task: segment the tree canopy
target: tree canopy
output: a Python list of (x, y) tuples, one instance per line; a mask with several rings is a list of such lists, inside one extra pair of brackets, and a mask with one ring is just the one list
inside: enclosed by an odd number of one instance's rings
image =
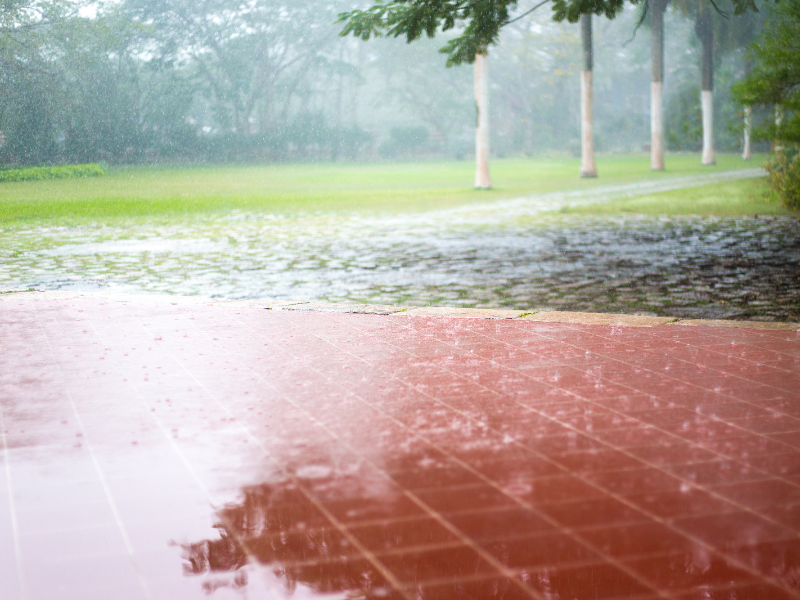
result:
[[(582, 14), (602, 15), (613, 19), (623, 8), (625, 0), (543, 0), (515, 17), (518, 0), (391, 0), (384, 3), (377, 3), (364, 11), (359, 9), (339, 14), (339, 22), (346, 24), (340, 35), (346, 36), (351, 34), (364, 40), (383, 35), (398, 37), (404, 36), (409, 43), (423, 36), (434, 37), (439, 30), (443, 32), (459, 28), (460, 34), (448, 41), (440, 51), (448, 56), (447, 66), (474, 62), (476, 54), (485, 52), (487, 47), (497, 42), (501, 28), (549, 2), (552, 4), (553, 19), (558, 22), (566, 20), (575, 24)], [(739, 15), (749, 10), (757, 11), (756, 0), (732, 0), (735, 15)], [(648, 9), (650, 0), (629, 0), (634, 5), (642, 4)], [(715, 8), (715, 0), (705, 0)]]
[(744, 80), (734, 85), (733, 96), (741, 105), (754, 106), (779, 107), (783, 117), (777, 121), (771, 118), (753, 131), (754, 139), (778, 139), (784, 142), (800, 143), (800, 0), (784, 0), (771, 8), (762, 32), (751, 48), (751, 56), (755, 66)]

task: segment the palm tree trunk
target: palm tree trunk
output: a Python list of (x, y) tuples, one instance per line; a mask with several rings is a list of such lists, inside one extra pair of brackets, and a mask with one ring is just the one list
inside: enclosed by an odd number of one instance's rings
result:
[(666, 6), (665, 0), (652, 0), (651, 4), (652, 52), (651, 114), (651, 170), (665, 170), (664, 153), (663, 106), (664, 44), (664, 32), (663, 17)]
[(475, 189), (492, 189), (489, 168), (489, 95), (488, 72), (488, 51), (484, 48), (482, 53), (476, 54), (474, 66), (474, 88), (477, 113), (476, 144), (476, 164)]
[(593, 138), (593, 65), (592, 27), (591, 14), (582, 14), (580, 19), (583, 50), (583, 69), (581, 73), (581, 121), (582, 155), (580, 177), (597, 177), (597, 171), (595, 162)]
[(701, 165), (712, 165), (716, 164), (714, 147), (713, 120), (713, 12), (700, 0), (698, 18), (696, 29), (702, 45), (702, 79), (701, 96), (703, 139)]

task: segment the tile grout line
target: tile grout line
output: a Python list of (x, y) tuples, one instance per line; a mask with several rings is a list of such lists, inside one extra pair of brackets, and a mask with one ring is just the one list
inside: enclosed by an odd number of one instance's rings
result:
[[(646, 588), (653, 590), (660, 596), (662, 596), (661, 592), (652, 586), (649, 581), (639, 576), (639, 574), (623, 565), (616, 559), (607, 555), (595, 548), (587, 541), (571, 532), (571, 528), (566, 528), (548, 515), (537, 510), (533, 506), (504, 489), (495, 482), (480, 472), (476, 470), (470, 465), (441, 448), (438, 444), (432, 442), (423, 435), (415, 431), (393, 417), (386, 415), (385, 411), (374, 406), (356, 394), (355, 396), (365, 405), (378, 412), (385, 415), (404, 429), (410, 432), (414, 436), (428, 444), (442, 453), (505, 495), (524, 508), (530, 510), (544, 520), (556, 526), (578, 543), (603, 558)], [(482, 557), (485, 552), (479, 545), (461, 532), (456, 528), (445, 518), (436, 511), (432, 511), (424, 502), (420, 505), (429, 510), (440, 519), (442, 524), (455, 533), (469, 541), (469, 545), (479, 551)], [(311, 332), (311, 335), (329, 344), (338, 350), (343, 350), (331, 342)], [(326, 379), (341, 387), (342, 385), (334, 381), (326, 375), (318, 371), (315, 367), (311, 367)], [(355, 356), (347, 350), (342, 351), (369, 365), (373, 366), (365, 360)], [(407, 496), (412, 493), (399, 486)], [(492, 560), (493, 563), (497, 560), (490, 554), (486, 553)], [(388, 473), (385, 476), (391, 481), (394, 481)], [(503, 568), (504, 573), (507, 567), (499, 563)], [(383, 468), (377, 467), (379, 471), (383, 472)], [(305, 328), (298, 326), (299, 328), (309, 332)], [(356, 456), (361, 456), (359, 452), (355, 452)], [(526, 590), (534, 591), (526, 586), (525, 586)], [(453, 409), (449, 405), (442, 403), (447, 407)], [(286, 352), (286, 350), (281, 349), (281, 351)], [(434, 398), (435, 402), (440, 402)], [(369, 459), (363, 458), (369, 462)], [(406, 384), (398, 379), (402, 383)]]
[[(773, 479), (779, 479), (795, 487), (800, 487), (800, 484), (787, 480), (779, 475), (775, 475), (763, 469), (743, 463), (736, 458), (732, 458), (717, 451), (698, 445), (696, 441), (684, 439), (676, 433), (659, 427), (651, 423), (641, 420), (635, 416), (629, 415), (615, 409), (611, 409), (569, 390), (564, 390), (582, 400), (624, 416), (635, 419), (646, 426), (654, 429), (685, 442), (697, 445), (702, 449), (767, 475)], [(741, 426), (710, 415), (699, 415), (714, 421), (719, 422), (739, 430), (747, 434), (762, 438), (787, 447), (787, 452), (795, 453), (798, 449), (773, 439), (764, 434), (746, 429)], [(532, 380), (558, 389), (562, 389), (552, 385), (547, 382), (530, 376), (515, 368), (498, 363), (493, 359), (483, 359), (488, 360), (501, 368), (512, 371)], [(604, 376), (599, 376), (599, 379), (603, 379), (614, 385), (627, 388), (636, 393), (644, 393), (650, 396), (654, 395), (639, 390), (626, 384), (615, 381)], [(703, 388), (698, 388), (729, 399), (733, 402), (761, 408), (751, 403), (728, 396), (716, 391)], [(654, 375), (682, 383), (681, 380), (646, 369), (641, 369)], [(480, 334), (490, 340), (516, 348), (517, 347), (489, 335)], [(561, 367), (574, 371), (581, 372), (578, 368), (571, 365), (561, 365)], [(535, 356), (540, 355), (525, 348), (517, 348), (523, 352)], [(629, 366), (635, 366), (620, 360), (621, 359), (610, 359)], [(447, 345), (453, 345), (443, 339), (438, 341)], [(578, 349), (582, 349), (572, 344), (566, 344)], [(795, 418), (790, 415), (779, 413), (784, 416)], [(719, 439), (735, 439), (735, 437)], [(684, 410), (691, 411), (681, 406)], [(557, 341), (547, 337), (551, 341)], [(494, 390), (489, 390), (496, 394)], [(581, 432), (586, 436), (586, 432)], [(609, 357), (601, 355), (605, 358)]]
[[(735, 377), (747, 382), (754, 383), (786, 393), (790, 393), (783, 389), (775, 386), (717, 369), (718, 368), (702, 365), (698, 365), (682, 358), (675, 358), (673, 359), (685, 364), (702, 368), (726, 376)], [(646, 352), (658, 356), (669, 356), (667, 354), (650, 349), (636, 346), (628, 342), (621, 342), (605, 336), (589, 332), (589, 335), (606, 341), (624, 345), (641, 352)], [(597, 351), (598, 355), (609, 360), (622, 363), (635, 368), (640, 368), (644, 371), (646, 371), (677, 381), (681, 381), (672, 377), (655, 372), (612, 357), (607, 356)], [(717, 392), (713, 389), (703, 388), (699, 386), (694, 386), (707, 391), (709, 391), (745, 404), (762, 408), (747, 401), (738, 399), (721, 392)], [(716, 353), (716, 351), (706, 349), (702, 347), (682, 342), (683, 345), (700, 350), (705, 350)], [(536, 335), (552, 341), (558, 341), (551, 337), (536, 333)], [(775, 369), (791, 375), (799, 375), (792, 371), (780, 369)], [(797, 418), (790, 415), (774, 410), (772, 411), (794, 419)], [(765, 365), (751, 361), (746, 361), (756, 366), (764, 367)], [(720, 356), (730, 356), (719, 352)], [(747, 359), (741, 359), (734, 357), (737, 360), (745, 361)], [(765, 366), (772, 369), (773, 367)], [(486, 336), (499, 341), (494, 338)]]
[[(629, 501), (624, 497), (612, 492), (607, 491), (593, 482), (563, 466), (553, 459), (544, 455), (539, 454), (537, 451), (520, 444), (517, 442), (514, 443), (540, 457), (545, 459), (554, 464), (569, 474), (571, 474), (579, 478), (583, 481), (617, 500), (622, 502), (635, 510), (644, 514), (663, 525), (684, 536), (707, 548), (716, 554), (730, 559), (730, 557), (704, 541), (691, 535), (686, 533), (670, 524), (664, 519), (656, 515), (649, 512), (635, 504)], [(755, 575), (763, 580), (771, 583), (785, 589), (780, 583), (770, 578), (764, 576), (763, 574), (751, 569), (745, 564), (737, 560), (733, 559), (732, 562), (734, 562), (743, 570)], [(419, 392), (426, 395), (459, 413), (464, 415), (468, 419), (474, 421), (473, 418), (456, 408), (449, 405), (443, 401), (437, 399), (424, 392)], [(656, 465), (651, 465), (642, 459), (631, 455), (634, 458), (662, 472), (681, 481), (682, 479), (671, 473), (666, 472), (661, 468)], [(356, 356), (347, 350), (340, 348), (326, 339), (327, 342), (343, 352), (348, 354), (357, 360), (364, 362), (373, 366), (364, 359)], [(754, 514), (759, 517), (778, 525), (783, 528), (791, 530), (792, 529), (775, 522), (771, 519), (765, 517), (755, 512)], [(620, 449), (612, 446), (609, 443), (602, 440), (595, 440), (615, 450), (624, 451)], [(717, 495), (701, 487), (696, 485), (691, 482), (686, 482), (691, 485), (716, 496)], [(495, 485), (500, 491), (512, 497), (513, 495), (508, 492), (501, 487)], [(737, 503), (726, 498), (721, 498), (726, 502), (736, 505), (739, 505)], [(410, 354), (409, 352), (393, 344), (388, 344), (402, 351)], [(500, 394), (484, 386), (480, 386), (497, 395)], [(445, 342), (436, 338), (439, 343), (443, 343), (447, 345), (452, 345), (447, 342)], [(332, 317), (328, 317), (338, 323), (343, 323), (339, 320)], [(358, 331), (362, 331), (355, 327), (347, 325), (346, 326)], [(743, 508), (748, 512), (754, 512), (746, 507), (741, 507), (739, 508)], [(396, 379), (402, 383), (405, 383), (391, 375), (388, 376)], [(440, 367), (443, 370), (450, 372), (446, 368)], [(555, 420), (546, 415), (541, 415), (553, 420)], [(793, 595), (800, 596), (793, 591), (792, 592)], [(585, 435), (585, 433), (575, 430), (579, 433)], [(313, 336), (320, 337), (313, 333), (312, 333)], [(451, 372), (451, 374), (458, 376), (457, 374)], [(524, 407), (527, 405), (519, 405)], [(571, 425), (569, 429), (573, 429)]]
[[(305, 414), (309, 419), (350, 452), (374, 468), (389, 482), (397, 486), (398, 490), (444, 527), (461, 539), (463, 544), (469, 547), (503, 576), (511, 581), (535, 600), (546, 600), (543, 596), (525, 586), (521, 585), (516, 579), (511, 570), (481, 548), (476, 543), (454, 526), (437, 511), (429, 506), (412, 492), (400, 486), (381, 468), (355, 450), (327, 427), (304, 409), (286, 398), (286, 394), (282, 392), (255, 370), (251, 369), (254, 374), (277, 392), (286, 402)], [(197, 328), (203, 334), (210, 337), (203, 329)], [(343, 524), (343, 532), (348, 530), (348, 525)], [(407, 587), (398, 582), (400, 589), (406, 589)], [(336, 524), (335, 517), (329, 516), (332, 521)], [(330, 514), (325, 508), (326, 517)], [(285, 354), (292, 355), (285, 351), (281, 350)], [(348, 535), (348, 540), (353, 536)], [(239, 321), (239, 325), (245, 325)], [(376, 560), (379, 560), (376, 554)]]
[(15, 557), (16, 567), (20, 588), (20, 600), (26, 600), (28, 596), (26, 582), (22, 565), (22, 552), (16, 515), (10, 464), (10, 452), (8, 448), (4, 414), (2, 406), (0, 406), (0, 435), (2, 438), (3, 452), (8, 490), (9, 509)]
[[(215, 512), (217, 509), (212, 501), (210, 492), (202, 481), (194, 468), (189, 462), (185, 455), (172, 438), (167, 431), (163, 423), (157, 416), (150, 405), (146, 400), (140, 390), (137, 384), (132, 381), (130, 381), (136, 395), (140, 400), (143, 406), (147, 409), (146, 413), (155, 421), (156, 425), (167, 440), (181, 462), (195, 481), (211, 507)], [(241, 547), (247, 556), (252, 559), (254, 558), (249, 549), (243, 543), (237, 532), (232, 536), (241, 543)], [(93, 322), (89, 322), (95, 334), (100, 341), (105, 343), (105, 341), (96, 328)], [(262, 566), (254, 559), (253, 564), (257, 571), (262, 571)], [(274, 592), (274, 588), (269, 581), (265, 581), (266, 585), (272, 594)], [(219, 517), (224, 521), (226, 519)]]
[[(416, 600), (405, 591), (405, 587), (394, 576), (377, 558), (374, 553), (367, 548), (358, 540), (348, 532), (346, 526), (324, 507), (306, 488), (303, 484), (299, 482), (298, 478), (283, 467), (248, 429), (236, 419), (237, 426), (262, 450), (264, 456), (273, 462), (303, 493), (314, 506), (320, 511), (349, 542), (361, 552), (363, 557), (375, 567), (386, 580), (402, 595), (408, 600)], [(229, 408), (222, 402), (170, 351), (169, 356), (206, 392), (225, 413), (231, 414)], [(277, 389), (281, 397), (286, 396)], [(140, 320), (135, 315), (131, 314), (135, 319)]]
[[(145, 597), (149, 600), (153, 598), (148, 586), (142, 574), (140, 565), (137, 559), (125, 526), (122, 520), (95, 452), (86, 434), (83, 423), (68, 386), (64, 385), (64, 392), (69, 402), (85, 444), (102, 487), (119, 532), (137, 577), (140, 586)], [(52, 345), (39, 316), (39, 311), (34, 308), (37, 322), (47, 344), (52, 362), (63, 381), (64, 375), (52, 349)]]

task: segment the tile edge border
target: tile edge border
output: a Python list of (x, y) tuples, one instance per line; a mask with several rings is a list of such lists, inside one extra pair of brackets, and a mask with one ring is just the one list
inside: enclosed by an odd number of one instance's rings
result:
[(176, 304), (194, 304), (234, 306), (298, 312), (318, 312), (348, 314), (371, 314), (400, 317), (453, 318), (508, 320), (550, 323), (631, 327), (690, 326), (694, 327), (735, 328), (782, 331), (800, 331), (800, 323), (788, 322), (727, 320), (721, 319), (695, 319), (612, 313), (599, 313), (537, 309), (528, 311), (508, 309), (482, 308), (465, 308), (441, 306), (406, 306), (348, 303), (333, 303), (313, 301), (242, 300), (161, 294), (132, 294), (97, 291), (62, 291), (15, 290), (0, 293), (0, 302), (22, 297), (55, 300), (66, 300), (84, 297), (94, 297), (110, 301), (166, 301)]

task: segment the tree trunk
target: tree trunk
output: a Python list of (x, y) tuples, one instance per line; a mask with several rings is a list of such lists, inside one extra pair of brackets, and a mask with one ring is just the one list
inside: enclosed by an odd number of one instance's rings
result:
[(483, 54), (476, 54), (474, 66), (474, 77), (475, 97), (477, 113), (476, 144), (476, 164), (475, 189), (492, 189), (489, 168), (489, 93), (488, 70), (488, 55), (485, 49)]
[(713, 14), (710, 8), (704, 5), (703, 0), (699, 0), (699, 9), (696, 27), (696, 31), (701, 41), (702, 47), (702, 63), (701, 67), (702, 75), (701, 98), (703, 134), (702, 156), (701, 165), (712, 165), (716, 163), (715, 159), (713, 125), (713, 44), (714, 40), (713, 29)]
[(783, 118), (783, 108), (779, 105), (775, 105), (775, 122), (776, 136), (773, 145), (773, 151), (780, 151), (784, 150), (784, 146), (782, 142), (780, 137), (781, 133)]
[[(743, 160), (751, 160), (752, 156), (751, 141), (752, 119), (752, 107), (747, 105), (744, 109), (744, 125), (743, 148), (743, 152), (742, 156)], [(750, 60), (745, 60), (744, 73), (745, 79), (749, 74), (752, 66)]]
[(583, 50), (583, 69), (581, 73), (581, 121), (582, 155), (580, 177), (597, 177), (597, 173), (594, 154), (593, 133), (593, 60), (592, 29), (591, 14), (582, 14), (580, 19)]
[(651, 170), (665, 170), (664, 153), (663, 111), (664, 35), (663, 17), (666, 6), (665, 0), (651, 0), (652, 53), (651, 113)]
[(752, 112), (751, 105), (744, 108), (744, 128), (743, 151), (742, 158), (749, 161), (752, 157), (751, 144)]

